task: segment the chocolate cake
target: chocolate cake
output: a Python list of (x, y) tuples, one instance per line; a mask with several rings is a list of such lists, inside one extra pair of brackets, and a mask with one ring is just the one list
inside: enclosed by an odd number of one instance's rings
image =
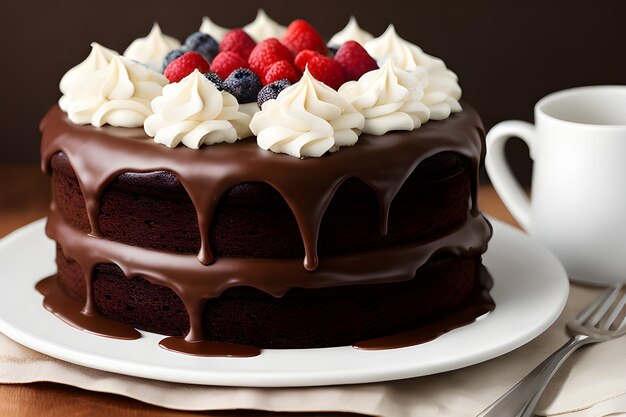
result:
[[(494, 306), (480, 297), (490, 285), (481, 278), (481, 256), (486, 250), (492, 229), (477, 208), (478, 170), (484, 156), (484, 130), (478, 114), (466, 103), (439, 120), (421, 121), (411, 112), (411, 128), (390, 129), (383, 134), (361, 133), (380, 129), (379, 120), (370, 122), (346, 101), (340, 116), (356, 124), (342, 134), (353, 143), (339, 143), (340, 132), (335, 128), (335, 145), (319, 157), (295, 158), (277, 142), (263, 148), (261, 137), (241, 137), (237, 119), (225, 119), (234, 129), (224, 132), (235, 139), (206, 146), (172, 147), (153, 135), (146, 119), (145, 131), (120, 124), (138, 117), (135, 103), (131, 113), (99, 114), (115, 126), (86, 125), (70, 103), (79, 94), (66, 93), (67, 99), (51, 109), (42, 121), (42, 169), (52, 177), (53, 199), (46, 233), (57, 242), (57, 276), (39, 283), (46, 307), (72, 324), (92, 332), (122, 338), (139, 337), (134, 328), (172, 336), (161, 343), (165, 348), (196, 354), (254, 355), (262, 348), (305, 348), (350, 345), (420, 328), (448, 317), (444, 330), (467, 323)], [(156, 115), (167, 92), (193, 81), (204, 94), (222, 95), (225, 107), (232, 96), (195, 75), (197, 71), (170, 85), (151, 104)], [(336, 92), (312, 79), (306, 70), (302, 80), (283, 91), (297, 92), (298, 84), (305, 82), (332, 100), (345, 100)], [(261, 111), (252, 117), (252, 130), (259, 113), (273, 124), (272, 109), (284, 96), (281, 91), (276, 99), (264, 96)], [(127, 69), (131, 80), (150, 78), (125, 61), (109, 57), (110, 64)], [(389, 64), (376, 71), (398, 72), (399, 83), (407, 75)], [(424, 107), (432, 116), (441, 106)], [(363, 343), (362, 347), (380, 347), (384, 344)]]

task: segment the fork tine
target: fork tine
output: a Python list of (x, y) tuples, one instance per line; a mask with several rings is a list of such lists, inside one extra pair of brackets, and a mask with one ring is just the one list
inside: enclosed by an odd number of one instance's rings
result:
[(621, 290), (621, 286), (617, 285), (613, 287), (612, 286), (610, 291), (609, 296), (605, 298), (601, 305), (600, 305), (594, 313), (586, 322), (587, 325), (596, 326), (600, 322), (607, 313), (615, 301)]
[(619, 316), (623, 309), (626, 304), (626, 294), (624, 294), (617, 303), (613, 309), (609, 312), (609, 316), (606, 320), (602, 326), (602, 330), (609, 330), (609, 329), (618, 327), (620, 326), (614, 326), (614, 322)]
[(596, 310), (613, 292), (613, 288), (611, 287), (606, 289), (602, 296), (596, 298), (576, 316), (576, 321), (582, 323), (586, 321)]

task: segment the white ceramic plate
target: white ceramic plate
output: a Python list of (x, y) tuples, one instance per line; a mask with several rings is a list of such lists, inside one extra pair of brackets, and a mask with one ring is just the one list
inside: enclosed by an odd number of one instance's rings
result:
[(447, 371), (475, 364), (504, 354), (530, 341), (550, 326), (562, 311), (568, 295), (568, 281), (564, 269), (554, 256), (538, 246), (521, 232), (493, 219), (494, 235), (483, 261), (496, 281), (491, 294), (496, 302), (496, 310), (472, 324), (452, 331), (428, 343), (400, 349), (381, 351), (360, 351), (350, 347), (292, 350), (264, 350), (261, 355), (251, 358), (203, 358), (168, 352), (157, 345), (162, 336), (142, 331), (143, 337), (134, 341), (119, 340), (92, 335), (69, 326), (42, 307), (42, 297), (34, 288), (36, 281), (55, 272), (54, 255), (55, 244), (44, 235), (45, 218), (16, 231), (0, 241), (0, 331), (21, 344), (59, 359), (89, 367), (127, 375), (174, 382), (214, 385), (266, 387), (287, 387), (361, 383), (408, 378)]

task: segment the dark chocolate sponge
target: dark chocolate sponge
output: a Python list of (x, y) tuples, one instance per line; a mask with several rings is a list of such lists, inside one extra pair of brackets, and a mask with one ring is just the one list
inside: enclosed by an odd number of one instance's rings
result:
[[(379, 207), (371, 189), (358, 179), (352, 178), (344, 182), (335, 195), (322, 220), (318, 248), (320, 255), (335, 254), (377, 248), (418, 241), (441, 235), (461, 225), (466, 220), (470, 195), (470, 175), (467, 161), (455, 154), (444, 151), (423, 161), (406, 181), (391, 205), (388, 235), (381, 236), (379, 226)], [(121, 175), (108, 186), (103, 194), (98, 220), (103, 236), (111, 240), (147, 248), (180, 253), (197, 253), (200, 246), (200, 239), (194, 206), (176, 176), (167, 172), (145, 174), (129, 173)], [(285, 257), (302, 257), (304, 253), (302, 239), (295, 219), (288, 205), (271, 186), (260, 182), (239, 184), (223, 195), (214, 216), (210, 232), (212, 251), (218, 256), (278, 258)], [(56, 205), (67, 222), (82, 231), (89, 232), (89, 225), (79, 185), (67, 157), (61, 153), (52, 157), (52, 174)]]
[[(360, 341), (410, 329), (429, 322), (451, 310), (468, 297), (473, 290), (480, 259), (466, 259), (441, 256), (433, 259), (418, 270), (414, 279), (398, 283), (344, 286), (319, 289), (292, 288), (282, 298), (275, 298), (251, 287), (238, 287), (227, 290), (222, 296), (208, 301), (204, 309), (202, 319), (204, 334), (207, 339), (255, 346), (261, 348), (304, 348), (349, 345)], [(152, 284), (140, 277), (127, 278), (117, 266), (110, 264), (100, 264), (94, 272), (94, 297), (97, 307), (104, 315), (143, 330), (169, 335), (184, 336), (189, 329), (188, 315), (180, 298), (169, 288)], [(61, 248), (57, 247), (58, 276), (73, 297), (84, 300), (85, 294), (84, 278), (77, 264), (65, 258)]]

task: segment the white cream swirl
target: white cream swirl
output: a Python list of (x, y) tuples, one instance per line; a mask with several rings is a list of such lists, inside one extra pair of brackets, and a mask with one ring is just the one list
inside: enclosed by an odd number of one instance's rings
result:
[(152, 113), (150, 105), (151, 100), (160, 94), (163, 86), (167, 83), (167, 79), (162, 75), (153, 71), (142, 65), (118, 55), (113, 57), (107, 65), (100, 69), (82, 77), (73, 84), (62, 98), (69, 118), (75, 124), (91, 124), (97, 127), (107, 124), (120, 127), (135, 127), (142, 126), (146, 117)]
[(181, 44), (177, 39), (163, 34), (158, 23), (154, 23), (153, 27), (147, 37), (135, 39), (128, 47), (123, 54), (126, 58), (146, 64), (154, 71), (161, 72), (164, 58), (169, 51), (180, 48)]
[(422, 101), (429, 107), (431, 113), (430, 118), (437, 120), (445, 119), (453, 112), (462, 111), (459, 101), (462, 92), (456, 74), (447, 68), (444, 62), (440, 59), (424, 53), (421, 48), (399, 37), (396, 32), (394, 26), (390, 25), (380, 37), (368, 41), (364, 46), (368, 53), (378, 61), (379, 66), (383, 65), (385, 61), (392, 60), (395, 65), (404, 70), (415, 74), (421, 82), (424, 89), (424, 97)]
[(229, 29), (220, 26), (214, 23), (209, 17), (205, 16), (202, 20), (201, 27), (200, 25), (199, 31), (209, 35), (214, 38), (218, 42), (220, 42), (229, 30)]
[(364, 117), (337, 92), (314, 78), (306, 69), (301, 80), (280, 92), (277, 98), (266, 101), (262, 106), (261, 111), (255, 114), (250, 125), (252, 132), (257, 135), (257, 142), (260, 147), (278, 153), (283, 153), (296, 157), (319, 157), (328, 151), (333, 152), (344, 146), (351, 146), (356, 143), (364, 123)]
[(78, 81), (85, 77), (108, 66), (112, 58), (119, 55), (116, 51), (106, 48), (95, 42), (91, 44), (91, 52), (85, 60), (65, 73), (61, 80), (59, 85), (60, 91), (64, 94), (59, 101), (59, 104), (62, 110), (67, 111), (67, 97), (65, 96)]
[(279, 24), (268, 16), (263, 9), (259, 9), (256, 16), (255, 20), (243, 27), (244, 31), (254, 39), (254, 41), (258, 43), (269, 38), (276, 38), (280, 39), (286, 30), (286, 27)]
[(334, 35), (332, 37), (328, 43), (328, 46), (332, 48), (338, 48), (346, 42), (352, 40), (357, 42), (363, 45), (374, 37), (368, 32), (361, 29), (355, 17), (351, 16), (349, 21), (347, 25), (340, 31)]
[(155, 98), (152, 102), (152, 108), (154, 113), (145, 120), (144, 127), (145, 132), (157, 142), (173, 148), (180, 144), (190, 148), (197, 149), (202, 145), (210, 145), (222, 142), (231, 143), (251, 135), (249, 128), (250, 118), (248, 114), (239, 111), (239, 105), (235, 97), (227, 92), (218, 90), (213, 83), (197, 70), (192, 73), (177, 83), (169, 84), (163, 88), (163, 95)]
[(411, 74), (396, 67), (389, 59), (382, 68), (365, 73), (358, 81), (351, 81), (342, 85), (338, 92), (348, 100), (365, 118), (363, 132), (378, 135), (394, 130), (412, 130), (418, 128), (429, 119), (430, 112), (427, 106), (421, 101), (424, 95), (418, 79)]

